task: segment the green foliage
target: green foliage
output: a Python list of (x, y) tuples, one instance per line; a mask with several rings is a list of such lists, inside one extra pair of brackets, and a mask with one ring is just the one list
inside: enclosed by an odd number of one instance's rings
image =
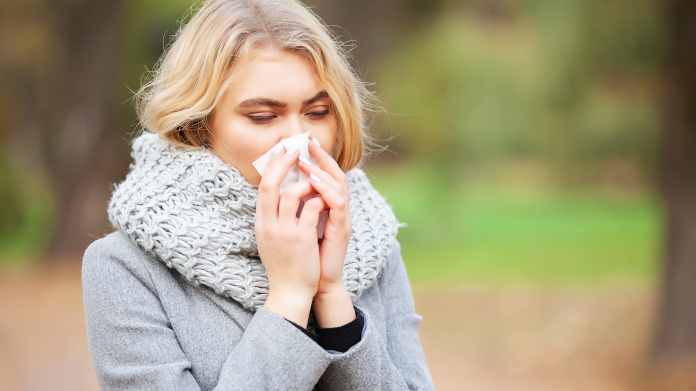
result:
[(47, 242), (54, 216), (53, 198), (47, 188), (34, 180), (16, 177), (18, 170), (14, 167), (2, 145), (0, 145), (0, 209), (2, 213), (0, 220), (0, 266), (9, 266), (40, 254)]
[(503, 6), (504, 2), (494, 2), (503, 9), (495, 13), (470, 6), (451, 6), (420, 29), (404, 35), (392, 52), (381, 60), (376, 88), (391, 113), (392, 128), (399, 136), (392, 147), (397, 151), (421, 160), (441, 162), (444, 169), (458, 173), (475, 164), (478, 169), (509, 159), (528, 158), (540, 159), (559, 171), (559, 178), (584, 170), (588, 161), (605, 162), (619, 157), (631, 160), (647, 174), (653, 165), (657, 130), (657, 110), (654, 103), (656, 70), (660, 52), (661, 26), (650, 2), (622, 0), (602, 1), (569, 0), (561, 1), (530, 1)]
[(624, 195), (620, 196), (597, 192), (542, 191), (512, 188), (493, 183), (459, 185), (447, 182), (438, 168), (427, 166), (400, 165), (391, 167), (374, 166), (369, 170), (375, 177), (374, 184), (386, 197), (400, 220), (409, 225), (401, 229), (398, 237), (411, 280), (417, 283), (529, 284), (555, 285), (560, 284), (595, 284), (609, 282), (647, 283), (655, 280), (660, 233), (657, 201), (647, 194)]

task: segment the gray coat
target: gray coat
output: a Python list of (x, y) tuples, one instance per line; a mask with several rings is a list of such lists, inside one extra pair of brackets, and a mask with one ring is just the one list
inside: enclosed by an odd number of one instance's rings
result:
[(206, 287), (192, 285), (177, 272), (166, 267), (164, 263), (135, 245), (124, 233), (118, 231), (94, 242), (86, 251), (83, 264), (83, 289), (89, 343), (94, 367), (102, 390), (290, 390), (378, 390), (434, 389), (416, 331), (422, 317), (415, 314), (413, 298), (398, 243), (378, 278), (354, 304), (366, 317), (362, 340), (345, 353), (329, 353), (285, 319), (264, 308), (252, 313), (235, 301), (223, 297)]

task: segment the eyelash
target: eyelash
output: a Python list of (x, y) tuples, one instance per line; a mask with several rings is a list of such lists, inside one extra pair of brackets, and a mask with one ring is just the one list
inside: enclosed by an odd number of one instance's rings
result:
[(274, 115), (272, 116), (260, 116), (248, 115), (247, 117), (254, 122), (261, 122), (270, 120), (275, 118), (278, 117)]
[[(261, 116), (249, 115), (247, 116), (251, 121), (260, 123), (263, 122), (269, 121), (277, 117), (276, 115), (266, 116)], [(330, 110), (326, 110), (318, 112), (312, 112), (305, 114), (311, 117), (315, 117), (322, 118), (327, 115), (330, 114)]]
[(326, 110), (318, 112), (311, 112), (306, 114), (310, 116), (323, 117), (327, 115), (330, 114), (330, 110), (328, 109), (326, 109)]

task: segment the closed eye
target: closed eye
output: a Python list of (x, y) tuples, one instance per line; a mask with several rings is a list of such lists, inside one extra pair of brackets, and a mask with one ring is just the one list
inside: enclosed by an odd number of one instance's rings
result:
[(325, 117), (325, 116), (330, 114), (330, 110), (328, 109), (321, 111), (316, 111), (307, 113), (306, 115), (311, 118), (316, 119), (320, 119)]
[(273, 119), (277, 118), (278, 117), (274, 114), (259, 114), (255, 115), (254, 114), (250, 115), (247, 115), (247, 119), (248, 117), (252, 122), (257, 123), (265, 123), (269, 122)]

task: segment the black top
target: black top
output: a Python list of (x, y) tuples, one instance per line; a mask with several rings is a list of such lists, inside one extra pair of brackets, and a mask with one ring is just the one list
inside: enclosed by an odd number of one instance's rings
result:
[(342, 326), (331, 328), (326, 328), (316, 327), (316, 333), (306, 329), (289, 320), (288, 321), (317, 343), (324, 349), (328, 351), (334, 351), (344, 353), (361, 340), (364, 323), (364, 318), (361, 312), (356, 309), (356, 318), (352, 321)]

